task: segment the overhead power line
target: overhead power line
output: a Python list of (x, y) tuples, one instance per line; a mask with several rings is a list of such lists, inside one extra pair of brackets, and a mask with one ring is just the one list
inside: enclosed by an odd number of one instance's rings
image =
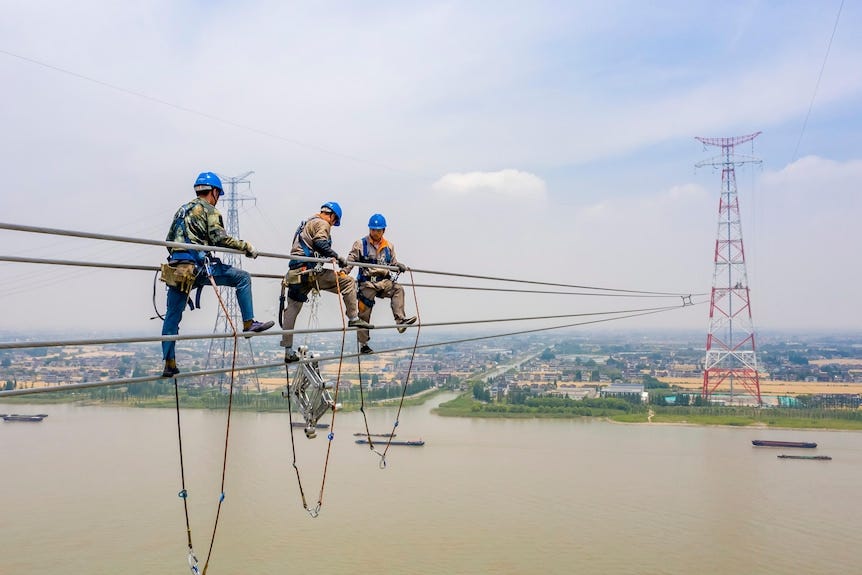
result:
[[(485, 275), (460, 273), (416, 268), (410, 268), (413, 273), (421, 273), (454, 277), (525, 284), (619, 293), (676, 297), (692, 296), (692, 292), (664, 292), (549, 282), (515, 278), (508, 278)], [(22, 225), (0, 222), (0, 229), (91, 239), (188, 249), (189, 245), (182, 243), (85, 232), (61, 229)], [(312, 263), (330, 263), (332, 258), (319, 258), (261, 251), (258, 256), (272, 258), (301, 261)], [(195, 251), (220, 252), (243, 254), (244, 252), (224, 247), (195, 245)], [(386, 268), (397, 272), (394, 266), (356, 262), (350, 262), (351, 267)], [(10, 256), (0, 256), (0, 260), (12, 261)]]
[[(163, 341), (177, 341), (211, 339), (232, 339), (234, 334), (220, 332), (218, 333), (182, 335), (165, 335), (142, 337), (104, 338), (8, 342), (0, 342), (0, 349), (31, 349), (36, 348), (139, 343), (157, 343)], [(540, 316), (464, 320), (458, 321), (417, 323), (414, 327), (449, 327), (481, 324), (560, 319), (579, 317), (602, 316), (637, 313), (651, 313), (686, 307), (696, 304), (684, 302), (680, 305), (651, 308), (589, 312)], [(298, 335), (354, 331), (359, 328), (334, 327), (334, 328), (297, 329), (287, 330), (270, 330), (258, 333), (244, 333), (242, 337), (269, 337), (290, 334)], [(413, 327), (396, 324), (375, 326), (375, 331)]]
[[(476, 341), (534, 333), (601, 323), (667, 312), (685, 306), (668, 306), (664, 307), (632, 312), (618, 317), (605, 318), (571, 323), (555, 326), (530, 329), (491, 335), (485, 335), (388, 349), (376, 352), (377, 355), (419, 349), (423, 349)], [(159, 375), (136, 377), (64, 385), (55, 387), (32, 388), (0, 391), (0, 397), (4, 397), (68, 391), (133, 384), (166, 380)], [(231, 371), (264, 370), (285, 367), (283, 362), (179, 373), (173, 377), (188, 378), (227, 373)], [(337, 361), (364, 355), (359, 353), (345, 353), (334, 356), (323, 356), (300, 360), (294, 364)], [(341, 331), (341, 329), (321, 329), (319, 330), (304, 330), (311, 333), (319, 333), (329, 331)], [(452, 322), (444, 324), (426, 324), (420, 327), (429, 327), (437, 325), (453, 325)], [(475, 323), (474, 322), (454, 322), (466, 324)]]
[(829, 56), (834, 38), (837, 30), (844, 4), (844, 0), (841, 0), (836, 16), (832, 31), (828, 42), (826, 51), (815, 85), (811, 99), (793, 154), (791, 162), (795, 162), (798, 156), (798, 151), (809, 120), (822, 78)]
[[(492, 281), (516, 282), (592, 290), (588, 292), (566, 292), (543, 290), (529, 290), (431, 285), (425, 287), (452, 289), (475, 289), (532, 293), (548, 293), (560, 295), (635, 297), (680, 297), (680, 305), (657, 307), (519, 317), (512, 317), (435, 322), (419, 322), (409, 328), (432, 327), (446, 327), (531, 321), (548, 321), (590, 317), (597, 319), (491, 335), (424, 344), (407, 348), (398, 348), (377, 353), (383, 353), (454, 344), (605, 322), (665, 312), (694, 305), (692, 294), (581, 286), (471, 274), (465, 274), (442, 271), (410, 269), (414, 273), (424, 273)], [(40, 341), (0, 342), (0, 350), (54, 347), (164, 342), (171, 341), (236, 338), (234, 333), (210, 333), (205, 334)], [(112, 241), (188, 249), (189, 244), (76, 231), (0, 223), (0, 229), (32, 233), (38, 233), (105, 241)], [(48, 387), (0, 391), (0, 397), (140, 383), (162, 379), (160, 375), (148, 376)], [(0, 256), (0, 261), (20, 263), (46, 264), (145, 271), (153, 272), (158, 268), (150, 266), (36, 258), (17, 256)], [(356, 329), (343, 327), (269, 331), (264, 333), (244, 334), (253, 337), (268, 337), (289, 334), (317, 334), (350, 331)], [(184, 377), (221, 374), (233, 371), (269, 369), (283, 367), (284, 363), (277, 363), (192, 372), (178, 375)], [(266, 257), (328, 263), (333, 260), (274, 253), (260, 253)], [(194, 245), (195, 249), (208, 252), (221, 251), (241, 252), (214, 247)], [(343, 354), (332, 358), (313, 358), (317, 362), (353, 357), (359, 354)], [(355, 267), (388, 267), (395, 272), (395, 267), (351, 262)], [(394, 324), (390, 326), (377, 326), (379, 330), (403, 328)], [(281, 275), (257, 274), (272, 279), (282, 279)], [(418, 288), (422, 284), (407, 284)]]

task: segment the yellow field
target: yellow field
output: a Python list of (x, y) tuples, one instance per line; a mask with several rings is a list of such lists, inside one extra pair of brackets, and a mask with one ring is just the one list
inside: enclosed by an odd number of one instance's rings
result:
[(837, 358), (835, 359), (822, 359), (810, 360), (809, 364), (821, 366), (826, 365), (855, 366), (858, 366), (862, 367), (862, 359), (856, 358)]
[[(862, 384), (856, 383), (826, 382), (782, 381), (760, 380), (760, 389), (762, 394), (771, 395), (831, 394), (849, 394), (862, 393)], [(693, 390), (701, 390), (703, 383), (702, 378), (659, 378), (662, 382)], [(716, 389), (720, 392), (730, 392), (729, 385), (721, 385)], [(739, 392), (743, 390), (742, 386), (737, 382), (734, 392)]]

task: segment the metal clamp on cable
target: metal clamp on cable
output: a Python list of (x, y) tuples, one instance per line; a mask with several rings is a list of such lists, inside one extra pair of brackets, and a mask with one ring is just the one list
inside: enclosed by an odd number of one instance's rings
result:
[(200, 575), (200, 570), (198, 565), (198, 561), (192, 548), (189, 549), (188, 561), (191, 572), (195, 575)]

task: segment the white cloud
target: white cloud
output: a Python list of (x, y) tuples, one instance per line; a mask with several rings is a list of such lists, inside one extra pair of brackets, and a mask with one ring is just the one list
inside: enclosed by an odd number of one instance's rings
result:
[(822, 202), (824, 197), (833, 197), (837, 194), (846, 194), (845, 200), (849, 200), (858, 196), (858, 192), (853, 191), (862, 177), (862, 161), (858, 160), (845, 162), (840, 162), (815, 156), (807, 156), (800, 159), (778, 171), (765, 173), (762, 182), (763, 186), (770, 190), (776, 189), (776, 193), (789, 192), (796, 196), (807, 196), (810, 200), (810, 189), (818, 189), (818, 202)]
[(491, 196), (501, 199), (528, 200), (545, 200), (547, 192), (545, 182), (539, 177), (531, 173), (512, 169), (505, 169), (497, 172), (485, 172), (451, 173), (444, 176), (434, 183), (432, 187), (436, 192), (464, 197), (477, 195), (486, 196)]
[(746, 219), (754, 233), (749, 248), (754, 288), (753, 295), (760, 324), (767, 326), (837, 326), (851, 328), (858, 327), (862, 312), (857, 289), (862, 280), (862, 271), (857, 264), (860, 250), (857, 230), (862, 202), (859, 198), (858, 183), (862, 178), (862, 160), (841, 162), (810, 156), (801, 159), (777, 171), (764, 173), (758, 188), (759, 196), (753, 218)]
[[(285, 252), (297, 224), (326, 200), (339, 200), (346, 214), (334, 237), (338, 252), (362, 235), (370, 213), (384, 212), (400, 255), (413, 267), (495, 275), (549, 274), (563, 281), (638, 289), (697, 289), (710, 281), (720, 173), (702, 171), (695, 186), (693, 164), (706, 156), (692, 138), (764, 131), (756, 144), (765, 166), (785, 166), (808, 109), (835, 15), (804, 3), (735, 4), (715, 18), (703, 18), (708, 6), (642, 8), (641, 2), (487, 5), (380, 3), (373, 8), (250, 0), (240, 8), (220, 3), (205, 13), (164, 0), (135, 4), (87, 0), (44, 10), (41, 3), (10, 3), (0, 24), (5, 49), (51, 66), (0, 53), (0, 83), (6, 88), (0, 116), (0, 153), (9, 167), (0, 206), (3, 221), (160, 239), (176, 207), (191, 198), (194, 175), (206, 169), (232, 175), (255, 169), (252, 192), (259, 202), (242, 213), (242, 236), (267, 252)], [(860, 162), (839, 161), (862, 157), (858, 135), (862, 89), (860, 37), (846, 32), (861, 7), (846, 5), (802, 141), (804, 158), (776, 172), (757, 172), (759, 189), (738, 173), (747, 245), (755, 278), (758, 324), (858, 325), (857, 270)], [(48, 294), (58, 275), (77, 272), (51, 268), (18, 270), (5, 265), (0, 283), (17, 293), (0, 299), (7, 324), (122, 325), (123, 329), (149, 331), (151, 277), (130, 275), (104, 296), (73, 309)], [(437, 314), (475, 310), (462, 293), (457, 298), (430, 293), (422, 305)], [(277, 298), (277, 282), (260, 281), (255, 304), (269, 320)], [(102, 255), (70, 244), (68, 259), (131, 259), (127, 246)], [(253, 272), (282, 273), (284, 261), (262, 258), (248, 264)], [(69, 279), (64, 293), (88, 293), (90, 281)], [(7, 238), (34, 258), (36, 238)], [(131, 21), (146, 44), (124, 42)], [(135, 260), (153, 264), (165, 256), (155, 248)], [(828, 278), (816, 288), (798, 277)], [(98, 310), (123, 309), (124, 319)]]

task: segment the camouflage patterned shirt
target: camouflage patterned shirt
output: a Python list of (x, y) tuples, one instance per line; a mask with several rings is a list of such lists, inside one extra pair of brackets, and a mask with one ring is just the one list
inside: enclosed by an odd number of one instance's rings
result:
[[(247, 242), (229, 236), (224, 228), (222, 216), (215, 207), (202, 198), (198, 197), (181, 207), (176, 213), (165, 241), (224, 247), (245, 251), (249, 248)], [(171, 259), (187, 259), (190, 254), (192, 259), (199, 260), (203, 258), (204, 252), (174, 248), (168, 248)]]

